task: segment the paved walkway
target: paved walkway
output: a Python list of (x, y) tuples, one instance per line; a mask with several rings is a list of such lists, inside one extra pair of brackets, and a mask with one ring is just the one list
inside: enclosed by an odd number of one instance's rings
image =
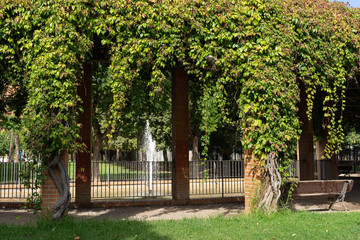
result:
[[(224, 203), (222, 204), (193, 205), (189, 206), (166, 206), (162, 207), (158, 206), (142, 207), (124, 207), (105, 209), (73, 209), (69, 211), (69, 215), (84, 219), (88, 219), (90, 218), (98, 220), (105, 219), (120, 219), (143, 220), (175, 220), (185, 218), (192, 218), (196, 217), (201, 218), (220, 215), (227, 216), (232, 216), (244, 211), (244, 203)], [(4, 223), (13, 224), (11, 223), (22, 224), (32, 222), (36, 222), (36, 219), (40, 217), (24, 210), (12, 209), (0, 209), (0, 224)]]
[[(85, 219), (91, 218), (93, 219), (100, 220), (105, 218), (112, 219), (152, 220), (163, 220), (189, 218), (197, 217), (200, 218), (220, 215), (227, 216), (233, 216), (244, 211), (244, 203), (225, 203), (221, 204), (196, 205), (188, 206), (166, 206), (162, 207), (158, 206), (144, 207), (125, 207), (106, 209), (74, 209), (69, 211), (69, 215)], [(39, 216), (35, 216), (31, 213), (24, 210), (12, 209), (0, 209), (0, 224), (4, 223), (13, 224), (22, 224), (31, 222), (34, 223)], [(297, 200), (295, 203), (295, 210), (303, 210), (322, 211), (327, 210), (329, 205), (327, 199), (309, 199), (305, 200)], [(352, 191), (346, 195), (345, 202), (346, 207), (351, 211), (360, 211), (360, 178), (353, 178), (355, 181)], [(334, 211), (344, 211), (342, 206), (340, 203), (336, 203), (333, 208)]]

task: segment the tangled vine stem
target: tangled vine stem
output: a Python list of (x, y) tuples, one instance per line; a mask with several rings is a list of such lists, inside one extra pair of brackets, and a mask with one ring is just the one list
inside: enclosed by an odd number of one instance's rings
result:
[(267, 156), (264, 175), (265, 182), (265, 186), (261, 189), (261, 193), (258, 195), (261, 197), (260, 201), (258, 205), (258, 209), (264, 208), (267, 212), (278, 209), (277, 208), (278, 202), (281, 195), (281, 175), (279, 171), (279, 167), (277, 161), (277, 157), (275, 153), (271, 153), (267, 155)]
[[(71, 200), (70, 185), (69, 177), (68, 174), (67, 169), (64, 163), (61, 159), (61, 154), (56, 154), (52, 161), (48, 163), (48, 171), (61, 195), (60, 198), (52, 208), (51, 213), (53, 219), (56, 220), (60, 219), (62, 217), (69, 205)], [(58, 168), (60, 172), (60, 178), (56, 175), (54, 171), (54, 167)]]

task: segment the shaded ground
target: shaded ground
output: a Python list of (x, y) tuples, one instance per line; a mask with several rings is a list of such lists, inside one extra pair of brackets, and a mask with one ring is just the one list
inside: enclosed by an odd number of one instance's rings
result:
[[(232, 216), (244, 211), (244, 203), (224, 203), (222, 204), (194, 205), (190, 206), (168, 206), (160, 207), (156, 206), (146, 207), (125, 207), (106, 209), (76, 209), (70, 210), (69, 215), (85, 219), (91, 218), (93, 219), (100, 220), (105, 218), (112, 219), (156, 220), (163, 220), (189, 218), (202, 218), (219, 215), (228, 216)], [(21, 224), (35, 221), (40, 216), (35, 216), (31, 213), (24, 210), (10, 209), (0, 209), (0, 224), (5, 223), (10, 223)], [(360, 177), (351, 177), (355, 181), (352, 192), (346, 194), (345, 204), (349, 211), (360, 211)], [(295, 210), (313, 210), (311, 211), (327, 210), (329, 203), (326, 198), (324, 199), (318, 199), (296, 200), (295, 205)], [(333, 207), (333, 211), (345, 211), (340, 203), (336, 203)]]
[[(228, 216), (236, 215), (244, 210), (244, 203), (225, 203), (223, 204), (191, 205), (192, 206), (166, 206), (162, 207), (160, 206), (138, 207), (125, 207), (105, 209), (100, 208), (94, 209), (74, 209), (69, 211), (69, 215), (85, 219), (91, 218), (93, 219), (100, 220), (105, 218), (112, 219), (122, 219), (145, 220), (168, 220), (172, 219), (175, 220), (185, 218), (202, 218), (219, 215)], [(12, 223), (21, 224), (29, 222), (34, 222), (40, 216), (35, 216), (31, 213), (24, 210), (12, 209), (0, 209), (0, 224), (5, 223)]]

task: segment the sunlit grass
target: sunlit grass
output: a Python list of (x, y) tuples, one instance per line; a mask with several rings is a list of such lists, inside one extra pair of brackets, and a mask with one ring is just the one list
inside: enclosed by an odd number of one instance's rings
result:
[(219, 217), (204, 219), (191, 219), (164, 221), (153, 221), (107, 220), (98, 221), (92, 220), (80, 220), (73, 217), (66, 217), (60, 222), (49, 222), (45, 220), (40, 220), (35, 224), (30, 224), (22, 226), (14, 225), (0, 225), (0, 233), (1, 239), (157, 239), (208, 239), (212, 240), (219, 239), (360, 239), (360, 213), (354, 213), (338, 212), (326, 213), (292, 212), (284, 211), (270, 216), (266, 215), (239, 215), (231, 218), (225, 217)]

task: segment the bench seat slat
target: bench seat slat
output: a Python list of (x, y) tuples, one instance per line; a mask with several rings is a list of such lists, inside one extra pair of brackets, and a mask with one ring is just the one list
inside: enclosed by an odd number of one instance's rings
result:
[(293, 194), (292, 197), (298, 199), (317, 198), (321, 198), (324, 197), (335, 198), (339, 196), (340, 195), (340, 191), (339, 193), (320, 193), (304, 194)]
[[(305, 194), (328, 193), (326, 194), (337, 193), (341, 193), (342, 189), (344, 185), (347, 180), (309, 180), (307, 181), (300, 181), (295, 189), (293, 193), (293, 195)], [(353, 181), (351, 181), (347, 188), (347, 192), (350, 192), (353, 186)]]

